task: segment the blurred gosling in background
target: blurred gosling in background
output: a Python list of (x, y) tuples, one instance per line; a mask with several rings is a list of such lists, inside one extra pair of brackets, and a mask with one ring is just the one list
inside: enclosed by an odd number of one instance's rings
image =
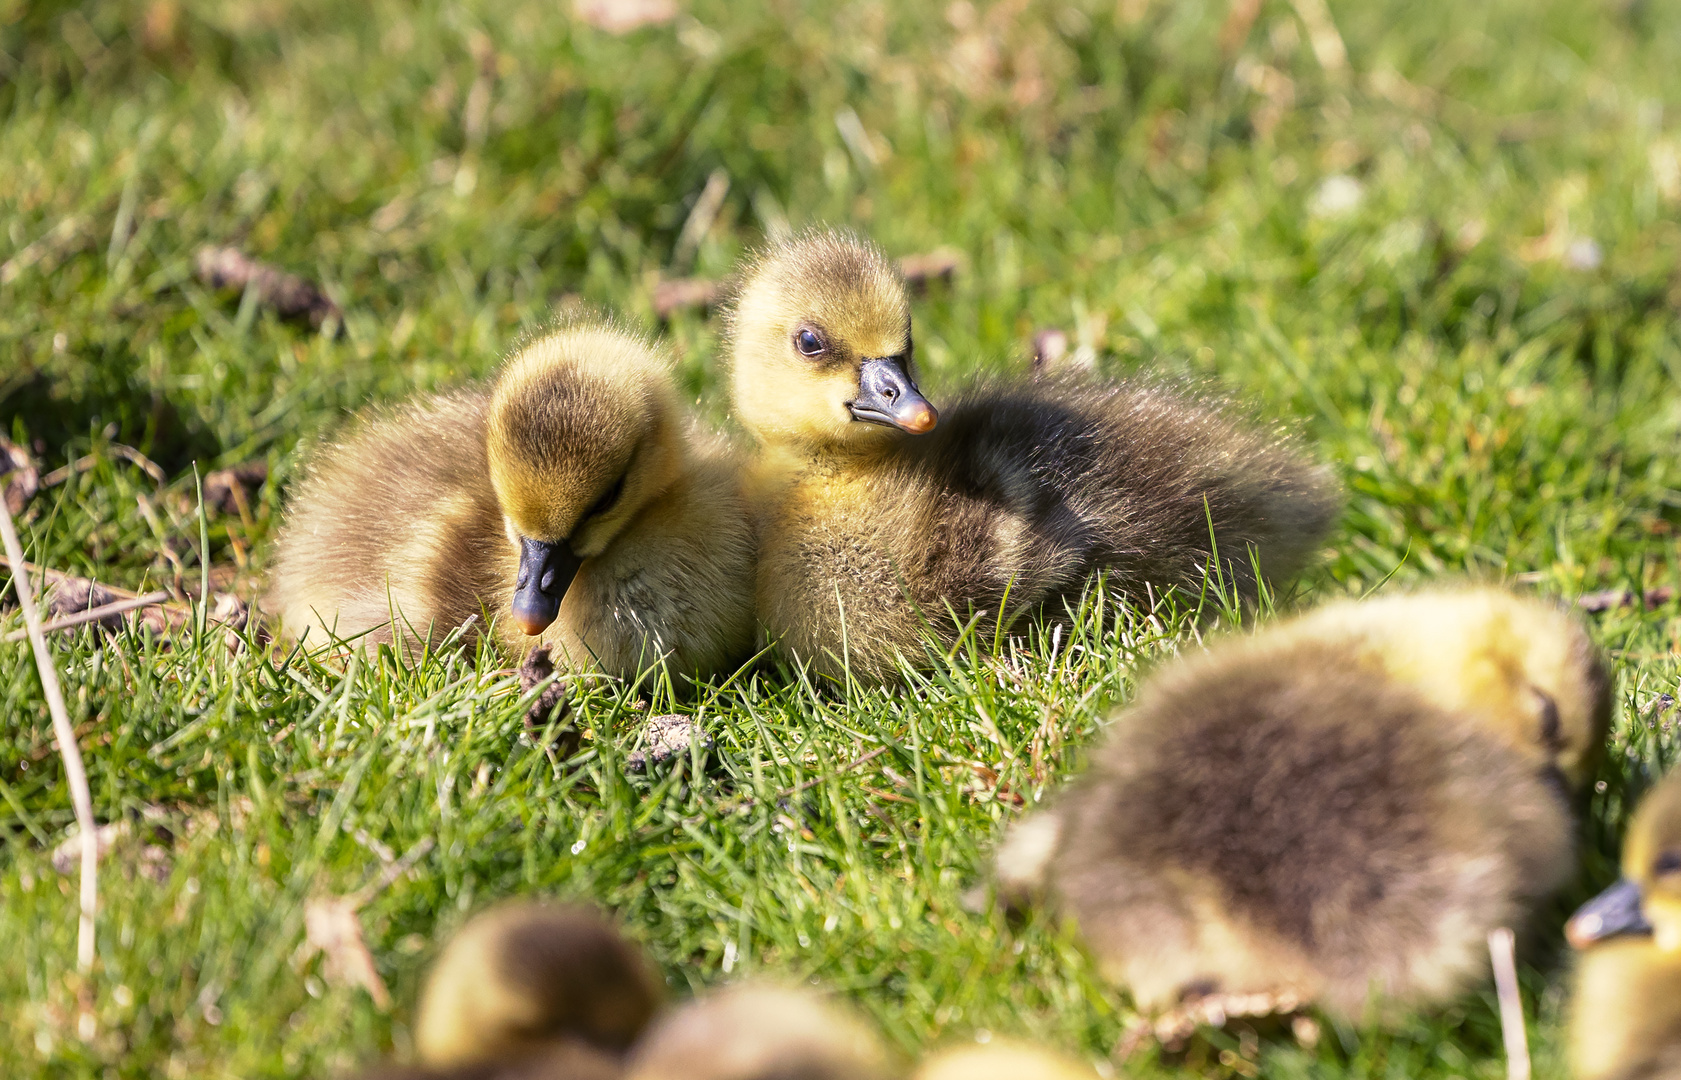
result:
[(578, 323), (533, 341), (504, 365), (493, 386), (443, 393), (364, 418), (343, 442), (319, 450), (303, 483), (292, 495), (264, 604), (295, 638), (312, 629), (367, 642), (437, 643), (472, 619), (469, 642), (493, 622), (499, 643), (518, 656), (539, 642), (553, 646), (561, 667), (631, 677), (666, 656), (675, 672), (705, 676), (732, 668), (751, 652), (753, 543), (736, 463), (720, 445), (690, 427), (675, 399), (668, 363), (643, 340), (609, 324)]
[(987, 1044), (961, 1047), (937, 1053), (924, 1060), (910, 1080), (1096, 1080), (1097, 1074), (1091, 1067), (1039, 1048), (1009, 1040), (995, 1038)]
[(1130, 989), (1142, 1009), (1159, 1013), (1200, 1001), (1229, 1003), (1225, 1015), (1286, 1010), (1311, 1003), (1358, 1022), (1371, 1004), (1415, 1007), (1447, 1002), (1486, 976), (1488, 931), (1524, 925), (1536, 904), (1566, 881), (1576, 868), (1571, 787), (1586, 782), (1609, 725), (1609, 683), (1603, 663), (1576, 620), (1546, 604), (1483, 588), (1337, 604), (1171, 663), (1145, 681), (1135, 703), (1119, 711), (1087, 774), (1006, 838), (996, 861), (1001, 892), (1018, 897), (1042, 891), (1075, 922), (1109, 978)]
[(843, 1007), (807, 990), (748, 984), (721, 990), (683, 1005), (655, 1024), (631, 1055), (626, 1080), (887, 1080), (900, 1074), (882, 1041), (870, 1026)]
[(1624, 842), (1623, 879), (1582, 908), (1566, 928), (1571, 943), (1581, 950), (1571, 1017), (1571, 1060), (1577, 1080), (1681, 1080), (1681, 773), (1678, 769), (1661, 782), (1640, 805)]
[(626, 942), (610, 924), (589, 909), (519, 901), (502, 904), (475, 917), (448, 944), (429, 972), (417, 1015), (415, 1043), (422, 1062), (431, 1066), (454, 1066), (521, 1059), (560, 1044), (580, 1044), (617, 1056), (626, 1051), (649, 1023), (661, 1000), (660, 984), (638, 949)]
[(984, 626), (1042, 608), (1060, 616), (1062, 601), (1077, 600), (1093, 572), (1107, 569), (1111, 585), (1134, 598), (1176, 586), (1195, 595), (1214, 574), (1210, 519), (1225, 582), (1253, 597), (1252, 546), (1267, 577), (1284, 581), (1301, 570), (1331, 527), (1341, 502), (1335, 482), (1276, 432), (1246, 425), (1222, 405), (1145, 383), (1062, 380), (982, 382), (936, 410), (917, 388), (908, 293), (900, 273), (878, 248), (846, 234), (816, 232), (767, 250), (746, 268), (731, 317), (731, 391), (735, 415), (759, 445), (750, 483), (762, 542), (756, 592), (760, 619), (772, 640), (826, 674), (837, 675), (846, 656), (854, 672), (877, 680), (892, 676), (898, 656), (922, 662), (927, 627), (949, 648), (973, 608), (991, 613)]

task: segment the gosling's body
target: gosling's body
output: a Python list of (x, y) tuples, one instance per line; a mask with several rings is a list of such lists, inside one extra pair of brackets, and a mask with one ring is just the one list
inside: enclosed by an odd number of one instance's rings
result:
[[(1153, 1012), (1207, 995), (1264, 995), (1281, 1002), (1313, 1003), (1356, 1021), (1373, 1005), (1410, 1007), (1448, 1001), (1484, 976), (1488, 930), (1524, 924), (1536, 903), (1568, 879), (1574, 867), (1574, 824), (1566, 780), (1586, 778), (1609, 721), (1605, 670), (1573, 620), (1537, 603), (1477, 589), (1333, 607), (1175, 664), (1148, 680), (1136, 703), (1120, 713), (1090, 772), (1000, 851), (1000, 880), (1009, 889), (1038, 883), (1078, 926), (1107, 974)], [(1443, 665), (1427, 671), (1418, 661), (1433, 657)]]
[(1301, 570), (1334, 519), (1339, 503), (1334, 483), (1275, 432), (1252, 428), (1222, 404), (1152, 384), (1058, 380), (981, 383), (935, 413), (915, 388), (908, 302), (901, 277), (878, 250), (848, 237), (819, 233), (769, 251), (746, 275), (733, 317), (732, 392), (737, 415), (759, 443), (752, 490), (762, 543), (756, 591), (760, 618), (772, 640), (824, 671), (836, 674), (845, 658), (856, 673), (885, 677), (900, 655), (917, 664), (928, 628), (948, 647), (973, 611), (989, 612), (985, 628), (1041, 608), (1056, 617), (1097, 570), (1109, 570), (1111, 585), (1140, 599), (1147, 587), (1199, 591), (1206, 580), (1254, 594), (1254, 548), (1264, 575), (1281, 581)]
[(1638, 810), (1625, 844), (1622, 881), (1572, 918), (1568, 936), (1583, 950), (1576, 975), (1570, 1027), (1570, 1058), (1577, 1080), (1678, 1080), (1681, 1076), (1681, 772), (1674, 772), (1654, 789)]
[[(345, 441), (321, 451), (288, 510), (265, 603), (295, 638), (310, 629), (364, 642), (438, 643), (464, 625), (470, 642), (492, 625), (499, 643), (516, 655), (546, 643), (568, 667), (630, 677), (664, 657), (677, 672), (705, 675), (732, 668), (751, 651), (753, 542), (737, 461), (726, 445), (686, 426), (672, 397), (666, 365), (640, 341), (611, 327), (581, 325), (539, 340), (515, 356), (492, 387), (433, 396), (365, 421)], [(524, 538), (559, 542), (576, 537), (581, 562), (543, 632), (531, 635), (514, 616)]]
[(628, 1062), (627, 1080), (887, 1080), (898, 1073), (878, 1035), (849, 1011), (806, 990), (763, 985), (741, 985), (704, 996), (677, 1009), (654, 1026), (635, 1049)]
[(923, 1061), (912, 1075), (911, 1080), (1095, 1080), (1097, 1073), (1089, 1067), (1039, 1047), (1001, 1039), (994, 1039), (987, 1044), (950, 1049), (936, 1054)]
[[(917, 663), (928, 629), (948, 648), (972, 613), (984, 611), (981, 638), (989, 640), (1001, 614), (1007, 628), (1021, 615), (1044, 609), (1054, 618), (1077, 600), (1094, 573), (1107, 570), (1111, 587), (1142, 601), (1146, 586), (1196, 597), (1206, 582), (1254, 594), (1252, 546), (1267, 577), (1284, 581), (1304, 567), (1334, 513), (1327, 482), (1285, 446), (1240, 425), (1209, 402), (1191, 399), (1157, 385), (1060, 382), (1002, 384), (971, 389), (948, 407), (933, 433), (861, 452), (821, 451), (766, 485), (757, 594), (760, 618), (783, 647), (834, 674), (845, 654), (854, 670), (877, 677), (891, 670), (900, 654)], [(1222, 560), (1216, 570), (1210, 544), (1210, 520)]]

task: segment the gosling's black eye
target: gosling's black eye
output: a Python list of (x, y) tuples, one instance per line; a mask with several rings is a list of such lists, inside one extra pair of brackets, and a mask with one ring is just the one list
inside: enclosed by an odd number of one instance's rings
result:
[(825, 351), (826, 347), (820, 335), (810, 328), (801, 328), (796, 335), (796, 346), (802, 354), (808, 357), (813, 357), (821, 354)]
[(1667, 875), (1681, 870), (1681, 851), (1668, 851), (1658, 856), (1653, 865), (1653, 873), (1658, 876)]
[(622, 474), (614, 483), (590, 509), (586, 516), (591, 517), (599, 515), (609, 510), (616, 502), (622, 493), (626, 477)]

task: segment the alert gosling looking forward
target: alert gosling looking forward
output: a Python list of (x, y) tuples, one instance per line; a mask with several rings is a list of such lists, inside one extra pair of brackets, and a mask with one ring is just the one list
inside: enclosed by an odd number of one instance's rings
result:
[(1005, 891), (1043, 891), (1077, 925), (1105, 971), (1151, 1013), (1184, 1012), (1200, 999), (1238, 1002), (1223, 1012), (1286, 1009), (1311, 1003), (1358, 1022), (1373, 1004), (1406, 1008), (1448, 1002), (1486, 974), (1488, 931), (1523, 925), (1536, 904), (1568, 879), (1575, 866), (1571, 790), (1588, 779), (1609, 725), (1609, 685), (1602, 662), (1575, 619), (1545, 604), (1479, 588), (1337, 605), (1171, 664), (1147, 680), (1134, 704), (1119, 712), (1093, 766), (1068, 792), (1011, 836), (997, 858)]
[(630, 677), (664, 657), (680, 673), (705, 675), (732, 668), (750, 652), (753, 628), (750, 592), (754, 548), (735, 462), (722, 448), (689, 427), (675, 400), (668, 364), (641, 339), (610, 325), (580, 323), (535, 340), (507, 362), (492, 386), (436, 395), (363, 421), (346, 441), (321, 451), (288, 510), (266, 603), (294, 637), (311, 628), (365, 641), (437, 642), (472, 619), (469, 640), (493, 620), (500, 644), (519, 655), (539, 642), (554, 646), (564, 667)]
[(1057, 617), (1097, 570), (1133, 597), (1175, 586), (1196, 594), (1208, 575), (1253, 593), (1252, 546), (1266, 575), (1283, 580), (1300, 570), (1331, 525), (1340, 502), (1334, 481), (1274, 433), (1247, 426), (1213, 403), (1143, 383), (1024, 381), (975, 386), (937, 410), (917, 388), (908, 297), (901, 275), (877, 248), (847, 235), (818, 232), (769, 249), (746, 270), (733, 311), (731, 390), (735, 414), (759, 445), (750, 486), (762, 542), (756, 590), (759, 617), (771, 639), (823, 672), (889, 678), (899, 657), (921, 662), (928, 630), (949, 648), (972, 611), (987, 610), (986, 629), (1040, 608)]
[(1577, 1080), (1678, 1080), (1681, 1076), (1681, 771), (1674, 771), (1642, 802), (1625, 840), (1622, 879), (1584, 907), (1571, 919), (1566, 935), (1581, 952), (1571, 1018), (1571, 1059)]

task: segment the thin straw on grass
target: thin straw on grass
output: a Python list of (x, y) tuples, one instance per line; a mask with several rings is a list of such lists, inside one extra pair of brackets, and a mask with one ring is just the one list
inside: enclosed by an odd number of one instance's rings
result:
[(90, 787), (54, 665), (41, 624), (22, 546), (9, 511), (0, 501), (0, 527), (17, 594), (53, 724), (54, 736), (63, 761), (81, 837), (80, 913), (78, 933), (78, 971), (85, 974), (91, 971), (95, 958), (95, 916), (97, 909), (97, 872), (98, 850)]
[(1508, 1064), (1508, 1080), (1531, 1080), (1531, 1066), (1522, 1001), (1515, 966), (1515, 937), (1512, 929), (1501, 927), (1489, 932), (1488, 939), (1500, 1011), (1504, 1042)]

